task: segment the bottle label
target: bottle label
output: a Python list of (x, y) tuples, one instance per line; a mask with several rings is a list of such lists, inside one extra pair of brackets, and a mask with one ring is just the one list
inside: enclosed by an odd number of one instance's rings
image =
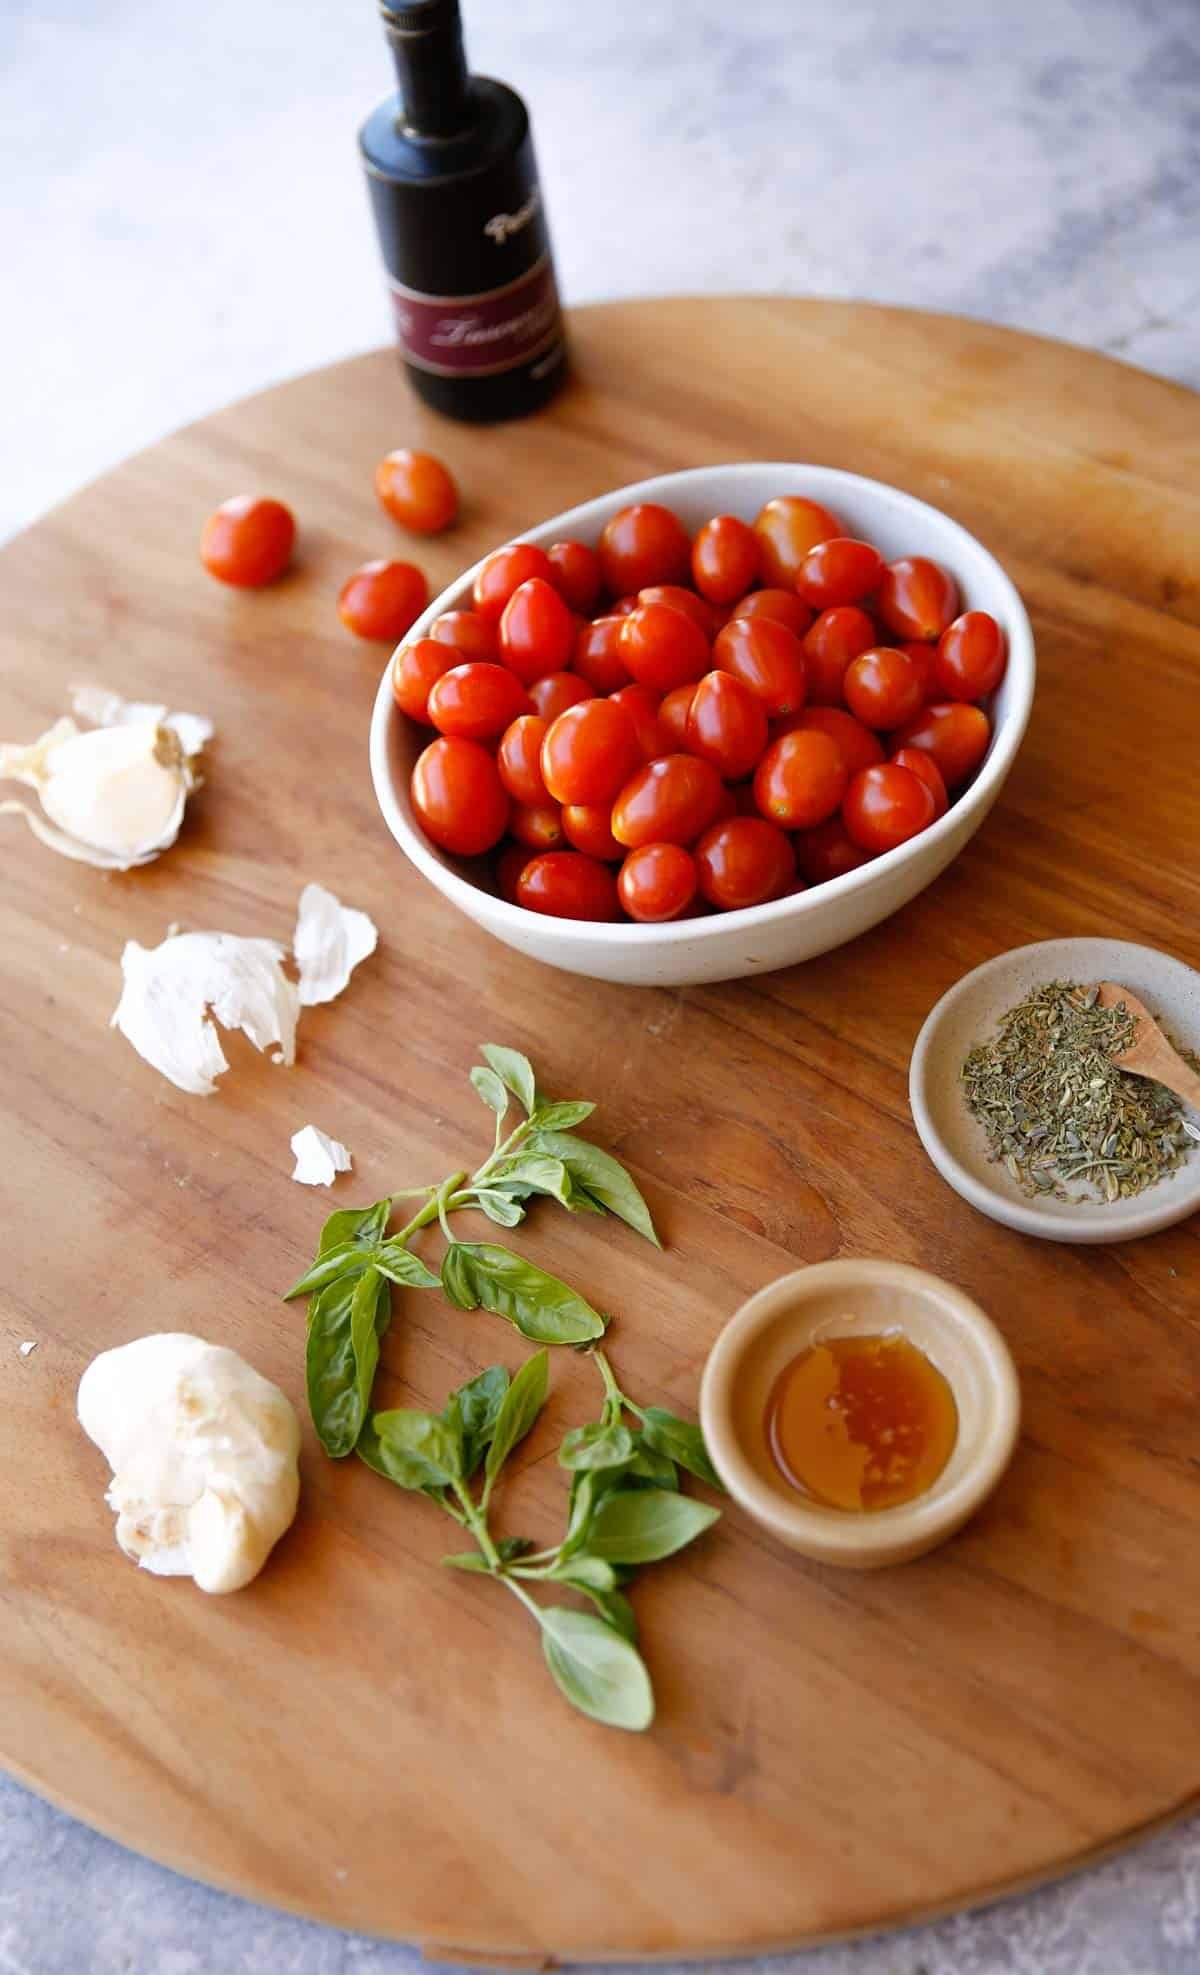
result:
[(406, 360), (426, 370), (449, 376), (496, 374), (517, 367), (553, 345), (560, 335), (560, 311), (553, 269), (548, 252), (520, 278), (499, 288), (468, 296), (430, 296), (390, 282), (400, 345)]

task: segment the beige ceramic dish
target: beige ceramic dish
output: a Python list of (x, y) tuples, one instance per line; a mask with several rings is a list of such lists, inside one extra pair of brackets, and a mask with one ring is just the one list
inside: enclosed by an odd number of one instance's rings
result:
[[(715, 1466), (734, 1499), (779, 1540), (817, 1561), (849, 1568), (876, 1568), (918, 1557), (956, 1532), (991, 1492), (1011, 1458), (1019, 1427), (1019, 1388), (1010, 1352), (995, 1325), (970, 1298), (944, 1281), (919, 1269), (888, 1261), (846, 1259), (800, 1269), (775, 1280), (745, 1303), (721, 1333), (707, 1359), (700, 1394), (701, 1423)], [(946, 1467), (930, 1489), (911, 1503), (872, 1513), (850, 1513), (826, 1507), (802, 1495), (782, 1477), (769, 1451), (762, 1426), (768, 1398), (777, 1375), (792, 1358), (814, 1343), (836, 1336), (876, 1334), (898, 1328), (931, 1359), (952, 1386), (958, 1413), (958, 1438)]]

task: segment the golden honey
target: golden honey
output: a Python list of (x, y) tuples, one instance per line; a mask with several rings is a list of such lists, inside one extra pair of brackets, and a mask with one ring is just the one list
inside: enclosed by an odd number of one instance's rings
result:
[(957, 1439), (958, 1417), (951, 1387), (937, 1367), (900, 1332), (837, 1337), (815, 1344), (786, 1365), (772, 1388), (766, 1411), (766, 1437), (775, 1462), (790, 1483), (823, 1505), (849, 1511), (874, 1512), (907, 1502), (927, 1491), (946, 1465)]

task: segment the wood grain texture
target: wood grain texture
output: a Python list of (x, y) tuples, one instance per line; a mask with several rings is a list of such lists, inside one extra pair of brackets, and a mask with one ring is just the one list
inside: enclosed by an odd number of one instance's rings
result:
[[(1015, 943), (1114, 932), (1200, 960), (1196, 716), (1200, 655), (1200, 407), (1185, 391), (1080, 351), (953, 319), (821, 302), (711, 300), (609, 305), (575, 315), (573, 386), (540, 420), (485, 432), (440, 424), (411, 402), (387, 353), (308, 376), (185, 430), (84, 491), (2, 552), (0, 735), (32, 738), (82, 675), (216, 719), (210, 776), (175, 849), (145, 871), (110, 877), (54, 859), (8, 823), (0, 911), (5, 1289), (0, 1338), (0, 1758), (60, 1804), (180, 1869), (323, 1919), (474, 1956), (672, 1955), (754, 1948), (898, 1922), (1059, 1870), (1194, 1801), (1200, 1774), (1200, 1312), (1195, 1223), (1122, 1247), (1084, 1249), (1028, 1240), (972, 1213), (924, 1159), (905, 1102), (908, 1053), (927, 1008), (963, 971)], [(1003, 558), (1030, 606), (1039, 648), (1039, 692), (1029, 736), (996, 810), (956, 865), (904, 912), (843, 951), (767, 979), (673, 992), (610, 987), (541, 969), (474, 930), (410, 870), (376, 816), (366, 768), (366, 722), (383, 655), (340, 631), (333, 596), (362, 557), (405, 550), (370, 491), (376, 456), (411, 441), (448, 457), (467, 495), (461, 524), (416, 552), (436, 588), (496, 541), (571, 503), (651, 472), (725, 459), (792, 456), (879, 475), (949, 510)], [(551, 1092), (602, 1098), (594, 1133), (635, 1167), (669, 1246), (662, 1257), (618, 1225), (535, 1211), (519, 1242), (615, 1313), (611, 1355), (632, 1392), (692, 1411), (704, 1352), (736, 1304), (785, 1268), (847, 1252), (894, 1256), (947, 1274), (1000, 1321), (1024, 1379), (1025, 1433), (1012, 1471), (982, 1515), (942, 1553), (865, 1579), (806, 1566), (731, 1511), (695, 1551), (652, 1572), (635, 1594), (660, 1708), (651, 1734), (629, 1738), (575, 1717), (552, 1691), (526, 1616), (492, 1585), (441, 1571), (443, 1519), (355, 1464), (324, 1461), (306, 1426), (301, 1517), (256, 1585), (225, 1600), (133, 1571), (114, 1550), (102, 1459), (74, 1425), (74, 1385), (92, 1353), (157, 1328), (189, 1329), (237, 1347), (302, 1403), (302, 1312), (276, 1299), (310, 1249), (327, 1203), (290, 1182), (289, 1133), (312, 1120), (352, 1147), (351, 1203), (452, 1169), (488, 1129), (465, 1073), (479, 1038), (527, 1048)], [(309, 877), (376, 917), (382, 946), (338, 1003), (305, 1012), (292, 1072), (230, 1044), (233, 1068), (211, 1101), (173, 1091), (108, 1027), (126, 937), (156, 944), (170, 922), (287, 937)], [(410, 1295), (385, 1346), (381, 1403), (439, 1403), (450, 1382), (523, 1350), (505, 1325)], [(274, 591), (238, 596), (207, 581), (194, 550), (205, 512), (244, 487), (290, 500), (303, 529), (300, 566)], [(553, 1530), (562, 1501), (555, 1438), (593, 1408), (590, 1368), (558, 1353), (549, 1410), (501, 1504), (508, 1528)]]

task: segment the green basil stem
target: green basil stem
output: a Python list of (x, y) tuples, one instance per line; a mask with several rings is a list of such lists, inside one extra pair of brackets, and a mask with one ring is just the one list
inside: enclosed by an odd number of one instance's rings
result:
[(462, 1506), (463, 1513), (461, 1519), (470, 1530), (492, 1573), (503, 1576), (503, 1564), (489, 1531), (485, 1514), (475, 1504), (463, 1483), (456, 1478), (452, 1483), (453, 1490)]
[(596, 1349), (592, 1353), (604, 1383), (606, 1402), (605, 1406), (606, 1416), (612, 1408), (612, 1423), (619, 1423), (622, 1407), (629, 1406), (636, 1414), (640, 1410), (627, 1399), (618, 1385), (606, 1358), (602, 1350)]
[(406, 1244), (410, 1236), (440, 1217), (440, 1204), (442, 1196), (456, 1189), (467, 1176), (463, 1170), (452, 1175), (440, 1187), (423, 1189), (430, 1197), (426, 1203), (398, 1233), (394, 1238), (401, 1244)]
[(534, 1599), (510, 1576), (505, 1573), (502, 1580), (527, 1609), (540, 1626), (542, 1622), (540, 1609)]

